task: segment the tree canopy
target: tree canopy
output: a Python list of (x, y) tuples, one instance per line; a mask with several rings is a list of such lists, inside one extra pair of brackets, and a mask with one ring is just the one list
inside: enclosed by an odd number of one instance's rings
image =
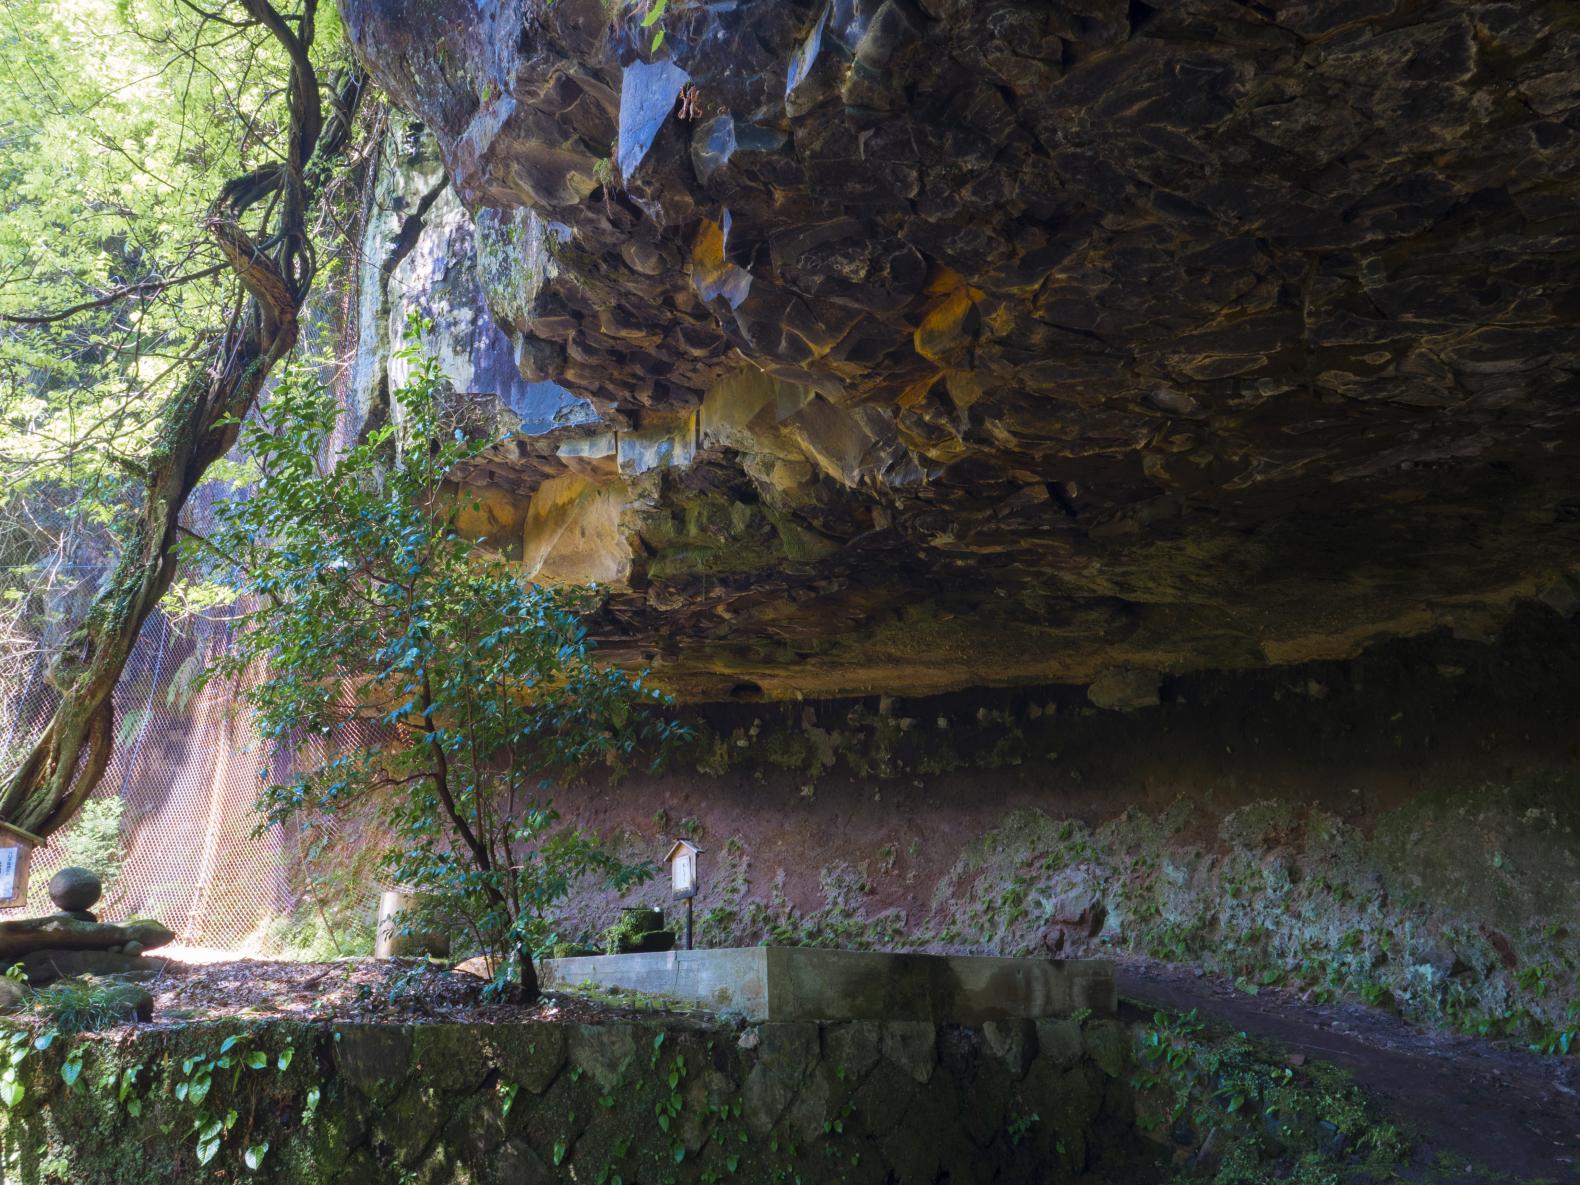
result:
[[(0, 820), (46, 834), (69, 818), (107, 760), (114, 713), (109, 696), (143, 621), (174, 581), (180, 514), (192, 492), (224, 455), (273, 366), (292, 349), (330, 209), (323, 191), (349, 141), (362, 78), (347, 62), (333, 12), (307, 0), (279, 9), (267, 0), (230, 0), (212, 8), (187, 0), (13, 0), (0, 16), (0, 437), (0, 596), (8, 610), (0, 643), (10, 651), (47, 646), (60, 705), (46, 731), (0, 787)], [(74, 573), (97, 573), (90, 606), (68, 596)]]
[[(167, 406), (235, 306), (236, 279), (203, 221), (227, 181), (281, 162), (290, 107), (280, 82), (290, 68), (284, 47), (241, 9), (207, 15), (177, 0), (9, 0), (0, 10), (0, 487), (0, 582), (12, 650), (38, 639), (45, 616), (114, 544), (115, 512), (132, 499)], [(331, 8), (313, 41), (318, 70), (332, 71), (343, 52)]]

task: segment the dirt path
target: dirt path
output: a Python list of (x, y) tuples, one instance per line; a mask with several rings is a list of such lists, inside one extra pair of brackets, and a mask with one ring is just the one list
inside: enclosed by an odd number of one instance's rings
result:
[(1417, 1141), (1416, 1161), (1405, 1177), (1446, 1183), (1522, 1182), (1580, 1183), (1580, 1058), (1553, 1058), (1475, 1038), (1421, 1031), (1388, 1012), (1352, 1004), (1310, 1005), (1289, 992), (1265, 990), (1252, 997), (1221, 981), (1168, 964), (1127, 959), (1119, 964), (1119, 993), (1128, 1006), (1198, 1012), (1202, 1018), (1340, 1066), (1377, 1097)]

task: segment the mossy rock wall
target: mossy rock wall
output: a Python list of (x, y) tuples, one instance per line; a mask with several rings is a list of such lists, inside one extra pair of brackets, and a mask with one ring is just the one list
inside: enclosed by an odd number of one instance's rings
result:
[(517, 1185), (567, 1181), (630, 1185), (669, 1182), (1014, 1182), (1131, 1180), (1136, 1149), (1131, 1031), (1119, 1022), (1072, 1019), (959, 1027), (916, 1023), (766, 1024), (743, 1030), (682, 1020), (596, 1024), (242, 1025), (213, 1023), (58, 1041), (22, 1061), (24, 1096), (2, 1114), (7, 1181), (29, 1185), (164, 1185), (173, 1180), (249, 1180), (306, 1185)]
[[(580, 823), (619, 839), (626, 857), (653, 859), (681, 834), (704, 847), (696, 909), (698, 945), (794, 944), (971, 954), (1087, 956), (1135, 954), (1206, 966), (1255, 991), (1278, 986), (1395, 1008), (1425, 1023), (1549, 1044), (1580, 1024), (1580, 796), (1575, 706), (1580, 703), (1580, 629), (1553, 613), (1525, 613), (1495, 644), (1441, 634), (1380, 649), (1361, 658), (1261, 673), (1154, 680), (1158, 704), (1128, 712), (1099, 709), (1084, 688), (1054, 687), (931, 698), (722, 705), (692, 714), (697, 733), (688, 759), (657, 779), (634, 771), (619, 785), (566, 788), (556, 805)], [(660, 881), (618, 898), (594, 891), (577, 896), (560, 928), (565, 937), (593, 936), (626, 904), (673, 905)]]

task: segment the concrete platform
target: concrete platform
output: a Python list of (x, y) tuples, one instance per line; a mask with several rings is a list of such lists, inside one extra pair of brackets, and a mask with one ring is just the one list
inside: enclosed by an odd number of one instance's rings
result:
[(1101, 1016), (1112, 1016), (1118, 1007), (1114, 968), (1108, 960), (1068, 960), (877, 953), (797, 947), (752, 947), (584, 957), (545, 960), (539, 969), (544, 987), (564, 989), (589, 984), (694, 1001), (710, 1009), (739, 1011), (752, 1021), (909, 1020), (967, 1024), (998, 1020), (1062, 1017), (1084, 1009)]

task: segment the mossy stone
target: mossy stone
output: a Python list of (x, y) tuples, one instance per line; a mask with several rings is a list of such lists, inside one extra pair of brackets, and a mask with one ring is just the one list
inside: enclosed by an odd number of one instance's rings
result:
[(370, 1097), (383, 1101), (393, 1098), (406, 1078), (413, 1042), (410, 1026), (368, 1025), (352, 1025), (339, 1029), (334, 1049), (334, 1058), (341, 1077), (348, 1083)]
[(1043, 1019), (1035, 1022), (1036, 1038), (1039, 1053), (1061, 1069), (1073, 1067), (1082, 1057), (1083, 1043), (1080, 1023), (1071, 1019)]
[(414, 1076), (409, 1080), (406, 1088), (383, 1111), (374, 1121), (371, 1134), (376, 1152), (389, 1155), (397, 1164), (409, 1169), (417, 1166), (447, 1118), (445, 1097)]
[(1002, 1021), (988, 1021), (982, 1027), (983, 1046), (988, 1055), (1000, 1061), (1014, 1079), (1022, 1078), (1037, 1054), (1037, 1036), (1035, 1026), (1031, 1020), (1013, 1019)]
[(506, 1142), (496, 1158), (495, 1165), (498, 1185), (556, 1185), (560, 1180), (559, 1174), (544, 1161), (523, 1139), (515, 1138)]
[(868, 1020), (827, 1024), (824, 1031), (828, 1059), (836, 1069), (843, 1071), (845, 1081), (853, 1088), (861, 1082), (876, 1064), (880, 1056), (880, 1035), (878, 1026)]
[(501, 1026), (491, 1041), (491, 1053), (503, 1079), (532, 1094), (542, 1094), (554, 1080), (567, 1059), (567, 1043), (564, 1026), (555, 1024)]
[(934, 1069), (938, 1063), (937, 1030), (930, 1021), (889, 1021), (882, 1024), (882, 1047), (884, 1056), (902, 1069), (923, 1086), (932, 1078)]
[(447, 1092), (462, 1094), (475, 1090), (486, 1077), (490, 1068), (478, 1044), (475, 1026), (460, 1024), (425, 1024), (413, 1027), (412, 1072), (435, 1089)]
[(636, 1058), (637, 1044), (631, 1025), (576, 1025), (569, 1033), (569, 1051), (571, 1061), (590, 1075), (599, 1086), (607, 1090), (621, 1084)]
[(1116, 1021), (1093, 1020), (1088, 1022), (1084, 1030), (1085, 1047), (1088, 1055), (1107, 1076), (1116, 1078), (1126, 1073), (1131, 1061), (1130, 1038), (1125, 1026)]
[(29, 1005), (32, 994), (26, 985), (10, 977), (0, 977), (0, 1013), (14, 1013), (25, 1010)]
[(853, 1097), (854, 1110), (863, 1117), (868, 1131), (875, 1136), (881, 1137), (889, 1133), (898, 1125), (919, 1089), (913, 1078), (888, 1060), (879, 1062)]

